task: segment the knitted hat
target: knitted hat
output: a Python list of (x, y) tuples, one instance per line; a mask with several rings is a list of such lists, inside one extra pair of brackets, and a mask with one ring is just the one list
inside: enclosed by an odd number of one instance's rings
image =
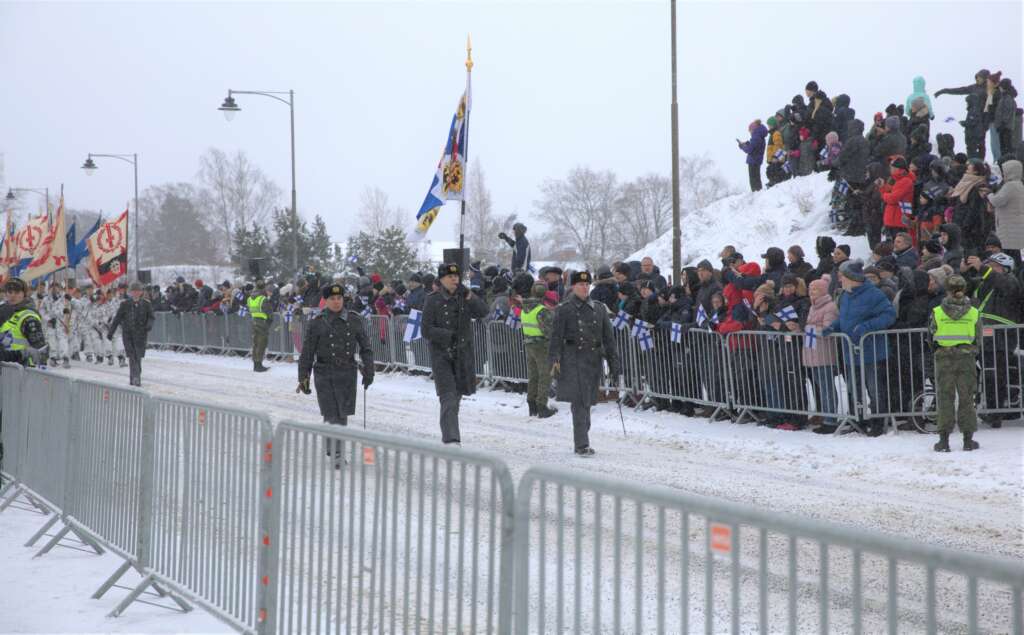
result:
[(952, 295), (958, 292), (965, 292), (967, 288), (966, 280), (961, 275), (951, 275), (946, 280), (946, 290), (948, 294)]
[(864, 282), (865, 278), (862, 261), (857, 260), (852, 260), (843, 263), (840, 267), (839, 274), (855, 282)]
[(767, 119), (767, 125), (770, 127), (768, 128), (772, 128), (776, 127), (777, 121), (776, 117), (772, 116)]
[(935, 255), (942, 255), (942, 248), (941, 244), (938, 240), (933, 238), (923, 243), (923, 249), (929, 253)]
[(886, 117), (884, 123), (886, 131), (892, 131), (899, 130), (900, 126), (900, 120), (898, 116), (892, 116)]
[(809, 286), (809, 290), (818, 294), (827, 294), (831, 277), (827, 273), (820, 278), (811, 282)]
[(538, 299), (543, 299), (548, 292), (547, 285), (543, 283), (536, 283), (532, 285), (531, 294), (532, 297)]
[(943, 266), (932, 269), (927, 272), (930, 277), (935, 281), (937, 286), (944, 287), (948, 277), (953, 273), (952, 268), (948, 265), (943, 265)]

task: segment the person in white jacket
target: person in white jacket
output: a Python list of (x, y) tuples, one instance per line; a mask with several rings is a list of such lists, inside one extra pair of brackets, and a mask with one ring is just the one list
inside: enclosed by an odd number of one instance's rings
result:
[(1015, 270), (1019, 271), (1022, 265), (1021, 253), (1024, 248), (1024, 183), (1021, 178), (1024, 174), (1024, 164), (1018, 159), (1006, 161), (1002, 166), (1003, 183), (996, 192), (988, 195), (988, 202), (992, 205), (996, 225), (995, 232), (1000, 240), (1004, 252), (1011, 256), (1015, 262)]

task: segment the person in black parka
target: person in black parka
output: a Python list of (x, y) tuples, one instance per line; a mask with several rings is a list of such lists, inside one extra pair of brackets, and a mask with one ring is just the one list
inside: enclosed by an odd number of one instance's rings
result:
[(487, 305), (461, 283), (461, 270), (457, 264), (448, 263), (441, 266), (438, 273), (441, 289), (427, 296), (422, 317), (422, 334), (430, 343), (432, 373), (441, 408), (440, 423), (443, 444), (461, 444), (458, 415), (461, 397), (474, 394), (476, 387), (475, 359), (473, 345), (472, 318), (483, 319), (488, 315)]
[(107, 336), (108, 340), (112, 340), (116, 330), (120, 325), (125, 352), (128, 358), (130, 371), (130, 384), (134, 386), (141, 386), (141, 360), (144, 356), (146, 348), (148, 335), (155, 321), (154, 311), (149, 301), (143, 298), (144, 286), (138, 281), (131, 283), (129, 290), (129, 298), (122, 301), (109, 327)]

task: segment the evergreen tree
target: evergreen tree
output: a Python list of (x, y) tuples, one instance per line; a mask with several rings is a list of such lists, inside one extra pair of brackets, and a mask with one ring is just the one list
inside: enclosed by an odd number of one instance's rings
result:
[[(311, 264), (315, 265), (311, 248), (312, 238), (305, 222), (300, 219), (296, 223), (290, 210), (286, 208), (274, 210), (272, 220), (272, 227), (275, 238), (271, 250), (272, 264), (270, 268), (275, 276), (286, 279), (295, 279)], [(296, 251), (297, 246), (297, 259), (292, 259)], [(292, 265), (297, 260), (298, 268)]]
[(368, 274), (379, 273), (385, 281), (403, 277), (409, 273), (418, 269), (422, 265), (417, 260), (415, 250), (408, 244), (403, 228), (392, 226), (372, 235), (362, 231), (348, 239), (346, 254), (349, 260), (355, 255), (356, 263), (348, 265), (353, 268), (358, 265)]
[[(235, 266), (236, 272), (242, 275), (249, 275), (248, 260), (254, 258), (269, 258), (271, 254), (271, 241), (267, 229), (254, 222), (250, 228), (240, 225), (235, 230), (233, 237), (233, 246), (231, 256), (231, 261)], [(273, 273), (268, 270), (264, 275)], [(268, 266), (271, 261), (267, 261)]]
[(310, 263), (316, 267), (317, 271), (324, 272), (334, 271), (334, 246), (328, 233), (325, 222), (320, 215), (315, 215), (310, 242)]

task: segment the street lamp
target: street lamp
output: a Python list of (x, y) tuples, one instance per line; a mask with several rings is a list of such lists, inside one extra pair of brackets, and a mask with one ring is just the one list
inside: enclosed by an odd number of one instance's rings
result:
[(6, 196), (6, 201), (14, 201), (17, 199), (16, 192), (30, 192), (45, 196), (46, 210), (48, 217), (50, 212), (49, 195), (48, 187), (44, 188), (30, 188), (10, 187)]
[[(296, 197), (295, 138), (294, 113), (294, 91), (258, 91), (229, 89), (227, 97), (218, 109), (223, 112), (226, 120), (231, 121), (241, 109), (235, 102), (233, 95), (242, 94), (261, 95), (278, 101), (285, 104), (289, 107), (290, 115), (291, 175), (291, 207), (294, 245), (292, 263), (294, 271), (298, 274), (298, 222)], [(287, 99), (279, 96), (287, 94)]]
[(134, 243), (136, 275), (136, 279), (138, 279), (139, 257), (139, 234), (138, 229), (139, 215), (138, 192), (138, 163), (137, 154), (107, 154), (89, 153), (81, 168), (90, 176), (98, 170), (98, 167), (93, 160), (94, 157), (101, 158), (114, 158), (132, 164), (134, 173), (134, 215), (133, 228), (131, 233)]

